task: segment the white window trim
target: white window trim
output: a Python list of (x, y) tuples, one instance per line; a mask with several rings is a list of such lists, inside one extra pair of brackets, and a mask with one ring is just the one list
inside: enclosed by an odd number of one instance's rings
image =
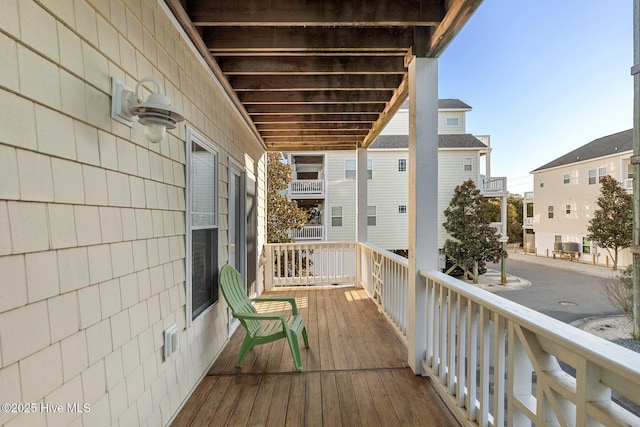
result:
[[(219, 158), (220, 154), (218, 148), (196, 131), (187, 126), (186, 139), (186, 148), (185, 152), (186, 162), (186, 226), (185, 275), (186, 308), (185, 312), (186, 318), (186, 326), (191, 327), (195, 321), (192, 318), (192, 285), (191, 281), (192, 275), (192, 246), (192, 239), (191, 232), (195, 229), (200, 229), (199, 227), (193, 228), (191, 216), (191, 166), (191, 145), (194, 141), (216, 154), (216, 159), (218, 164), (216, 168), (216, 182), (219, 182)], [(215, 188), (217, 201), (215, 207), (216, 227), (219, 231), (219, 190), (217, 184)], [(195, 320), (199, 319), (214, 307), (219, 302), (220, 296), (218, 294), (218, 300), (201, 312)]]

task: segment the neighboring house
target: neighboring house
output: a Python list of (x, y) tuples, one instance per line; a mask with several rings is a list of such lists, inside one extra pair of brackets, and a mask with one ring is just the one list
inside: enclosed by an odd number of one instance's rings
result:
[[(310, 212), (309, 222), (303, 230), (294, 230), (293, 235), (299, 240), (353, 241), (356, 233), (355, 212), (356, 189), (355, 185), (356, 163), (355, 152), (334, 151), (322, 153), (289, 153), (289, 159), (293, 168), (293, 181), (290, 186), (288, 196)], [(408, 104), (404, 104), (367, 151), (368, 242), (391, 251), (405, 252), (408, 247), (408, 173)], [(440, 99), (439, 103), (438, 124), (439, 142), (438, 205), (439, 219), (438, 246), (442, 248), (448, 235), (441, 224), (445, 222), (444, 212), (450, 201), (456, 186), (471, 178), (485, 195), (493, 197), (506, 197), (506, 178), (489, 178), (491, 148), (489, 136), (476, 136), (466, 133), (466, 114), (472, 108), (458, 99)]]
[[(525, 194), (524, 208), (525, 245), (528, 240), (528, 250), (535, 250), (537, 254), (551, 256), (554, 250), (559, 248), (559, 243), (573, 243), (572, 247), (577, 248), (580, 260), (606, 265), (612, 262), (606, 249), (599, 248), (587, 238), (587, 228), (596, 208), (595, 202), (600, 194), (599, 179), (605, 175), (610, 175), (622, 183), (623, 187), (629, 191), (633, 191), (633, 173), (630, 161), (633, 148), (632, 130), (627, 130), (594, 140), (532, 171), (534, 178), (534, 192)], [(619, 267), (631, 264), (632, 258), (629, 250), (625, 249), (619, 253)]]

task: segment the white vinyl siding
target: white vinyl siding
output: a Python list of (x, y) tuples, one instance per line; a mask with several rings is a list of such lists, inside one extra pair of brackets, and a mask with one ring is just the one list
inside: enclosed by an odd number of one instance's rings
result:
[[(438, 116), (438, 134), (461, 134), (466, 133), (465, 112), (463, 111), (439, 111)], [(448, 124), (456, 122), (454, 121), (457, 120), (457, 124)]]

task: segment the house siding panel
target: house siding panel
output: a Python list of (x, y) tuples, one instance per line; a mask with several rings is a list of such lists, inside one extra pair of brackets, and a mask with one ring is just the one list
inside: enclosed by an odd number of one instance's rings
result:
[[(159, 2), (153, 0), (96, 2), (80, 0), (73, 2), (8, 2), (0, 15), (0, 52), (8, 56), (0, 67), (0, 102), (3, 112), (0, 122), (0, 153), (10, 177), (0, 185), (0, 265), (23, 261), (24, 276), (17, 295), (0, 306), (0, 379), (10, 379), (6, 396), (22, 396), (30, 401), (58, 402), (62, 397), (91, 404), (91, 413), (63, 420), (80, 425), (106, 424), (167, 425), (228, 339), (227, 315), (222, 301), (188, 326), (186, 321), (185, 232), (185, 142), (187, 125), (197, 130), (220, 150), (220, 264), (226, 263), (226, 167), (229, 156), (237, 160), (256, 176), (258, 184), (258, 210), (263, 216), (265, 172), (262, 147), (197, 54), (193, 52)], [(187, 118), (159, 144), (147, 143), (140, 123), (131, 128), (110, 119), (111, 75), (133, 87), (140, 78), (151, 76), (159, 80), (172, 103)], [(163, 361), (162, 329), (173, 323), (179, 324), (180, 350), (168, 361)], [(0, 423), (38, 425), (46, 421), (35, 416), (2, 413)], [(119, 356), (126, 366), (114, 385), (113, 363)], [(45, 379), (25, 370), (32, 365), (47, 366)], [(264, 216), (258, 218), (258, 245), (264, 244)], [(0, 288), (8, 289), (15, 274), (0, 277)], [(108, 391), (104, 371), (110, 368)], [(44, 261), (42, 273), (36, 264)], [(258, 293), (264, 287), (259, 278)]]

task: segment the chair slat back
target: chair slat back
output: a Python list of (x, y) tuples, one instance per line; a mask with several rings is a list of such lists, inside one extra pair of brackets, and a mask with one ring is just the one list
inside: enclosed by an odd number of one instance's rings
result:
[[(239, 314), (256, 313), (255, 308), (244, 292), (242, 284), (242, 278), (239, 272), (231, 266), (227, 264), (220, 270), (220, 286), (224, 297), (231, 310), (234, 315)], [(249, 334), (253, 335), (261, 323), (256, 320), (251, 320), (239, 319)]]

